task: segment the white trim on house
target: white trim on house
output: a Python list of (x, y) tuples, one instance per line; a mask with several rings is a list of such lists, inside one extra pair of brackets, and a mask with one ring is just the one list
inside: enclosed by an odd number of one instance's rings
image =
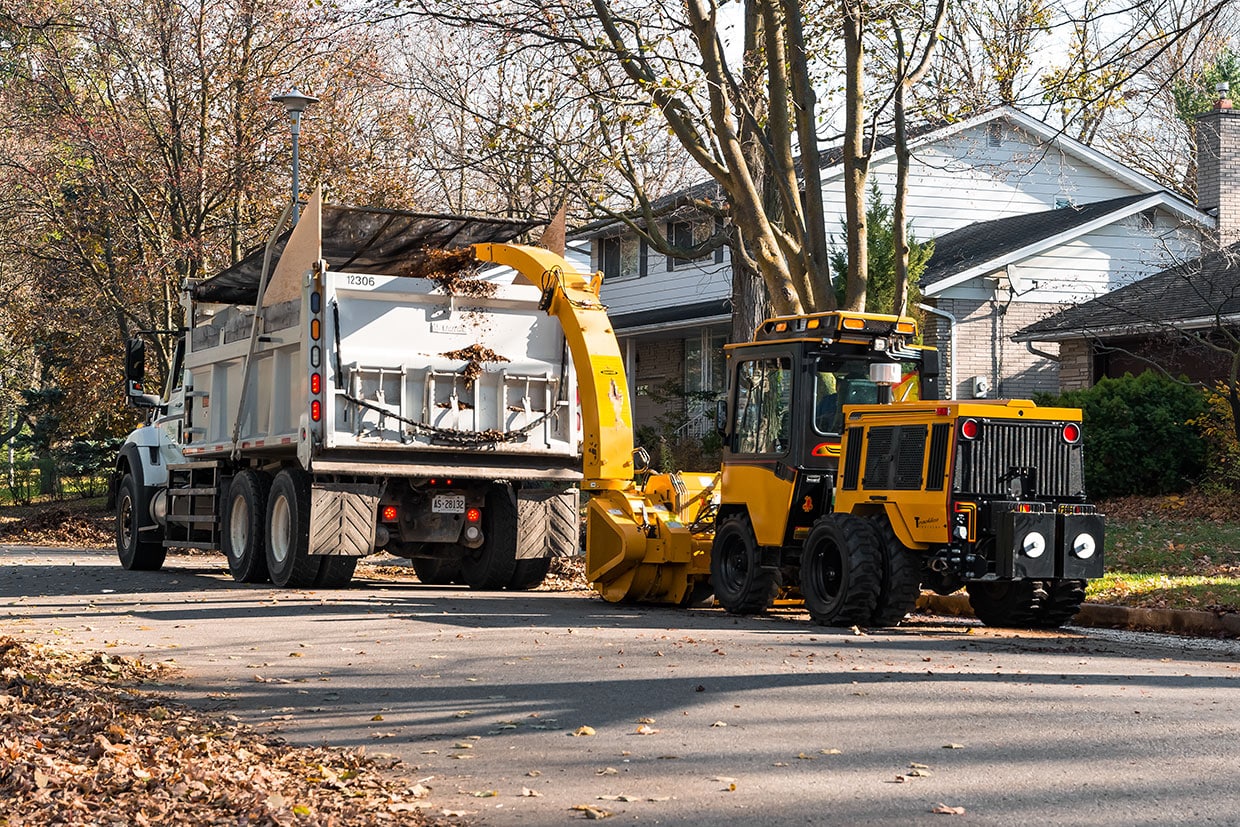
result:
[(1188, 221), (1200, 222), (1212, 227), (1214, 222), (1208, 215), (1192, 208), (1186, 208), (1181, 200), (1162, 190), (1133, 203), (1060, 233), (1047, 237), (944, 278), (926, 287), (923, 292), (923, 296), (932, 297), (975, 278), (989, 274), (1007, 266), (1027, 259), (1153, 207), (1162, 207)]
[(1220, 316), (1212, 315), (1179, 320), (1169, 320), (1165, 322), (1152, 322), (1144, 321), (1099, 327), (1082, 328), (1020, 336), (1015, 334), (1011, 337), (1013, 341), (1024, 342), (1059, 342), (1077, 339), (1128, 336), (1159, 331), (1206, 329), (1222, 324), (1227, 325), (1240, 323), (1240, 312)]
[(641, 334), (657, 332), (670, 332), (695, 329), (714, 324), (729, 323), (733, 322), (731, 314), (697, 317), (679, 321), (658, 323), (620, 328), (616, 329), (616, 335), (621, 338), (625, 338)]

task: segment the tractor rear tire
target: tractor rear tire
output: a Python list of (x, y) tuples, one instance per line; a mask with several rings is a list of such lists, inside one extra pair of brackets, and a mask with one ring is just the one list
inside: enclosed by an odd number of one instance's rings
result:
[(1069, 622), (1078, 613), (1085, 598), (1085, 580), (1056, 579), (1045, 582), (1048, 597), (1042, 606), (1038, 615), (1038, 625), (1042, 628), (1057, 628)]
[(1037, 628), (1042, 626), (1040, 619), (1045, 604), (1049, 597), (1042, 580), (982, 581), (968, 583), (966, 587), (971, 607), (976, 618), (988, 626), (1015, 628)]
[(728, 612), (735, 614), (760, 614), (771, 606), (780, 588), (782, 580), (779, 570), (761, 568), (759, 549), (748, 515), (734, 514), (727, 517), (720, 523), (713, 542), (711, 554), (711, 586), (718, 601)]
[(228, 489), (227, 499), (222, 510), (221, 544), (233, 579), (241, 583), (263, 583), (269, 579), (265, 549), (265, 519), (271, 480), (269, 475), (247, 469), (235, 475)]
[(161, 569), (166, 557), (166, 548), (162, 545), (163, 530), (151, 521), (149, 515), (149, 497), (147, 491), (132, 474), (125, 474), (118, 490), (116, 508), (115, 532), (119, 560), (124, 570), (155, 571)]
[(815, 521), (804, 544), (800, 572), (800, 587), (808, 612), (817, 624), (827, 626), (849, 626), (867, 623), (874, 614), (881, 585), (881, 541), (875, 528), (869, 521), (849, 514), (827, 514)]
[(483, 545), (476, 549), (466, 549), (461, 561), (461, 572), (466, 583), (472, 590), (499, 590), (505, 588), (513, 577), (517, 562), (516, 557), (518, 518), (517, 506), (509, 490), (502, 486), (494, 486), (487, 491), (482, 517)]
[(880, 540), (881, 581), (876, 605), (869, 621), (873, 626), (897, 626), (915, 608), (921, 589), (922, 559), (916, 552), (904, 546), (897, 536), (888, 518), (884, 515), (873, 520)]

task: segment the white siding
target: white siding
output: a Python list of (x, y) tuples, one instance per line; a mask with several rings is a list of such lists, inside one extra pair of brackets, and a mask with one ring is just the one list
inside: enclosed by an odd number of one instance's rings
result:
[(647, 275), (638, 277), (624, 277), (605, 279), (602, 290), (602, 299), (612, 316), (700, 303), (731, 297), (731, 263), (726, 253), (722, 263), (679, 263), (669, 272), (665, 257), (652, 251), (647, 259)]

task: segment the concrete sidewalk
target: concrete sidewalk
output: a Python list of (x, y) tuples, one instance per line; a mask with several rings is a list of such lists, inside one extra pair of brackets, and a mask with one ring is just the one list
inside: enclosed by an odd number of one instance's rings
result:
[[(1103, 604), (1085, 603), (1071, 623), (1080, 626), (1161, 632), (1194, 636), (1240, 638), (1240, 613), (1218, 613), (1205, 611), (1133, 608)], [(918, 609), (936, 614), (969, 617), (974, 616), (966, 594), (960, 593), (945, 596), (924, 591), (918, 601)]]

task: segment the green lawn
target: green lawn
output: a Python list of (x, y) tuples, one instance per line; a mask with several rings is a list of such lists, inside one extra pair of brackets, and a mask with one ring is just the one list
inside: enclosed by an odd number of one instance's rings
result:
[(1106, 551), (1106, 576), (1089, 584), (1088, 597), (1090, 601), (1137, 607), (1240, 611), (1240, 523), (1216, 521), (1196, 516), (1180, 516), (1161, 508), (1161, 512), (1144, 516), (1127, 514), (1122, 517), (1108, 516)]

